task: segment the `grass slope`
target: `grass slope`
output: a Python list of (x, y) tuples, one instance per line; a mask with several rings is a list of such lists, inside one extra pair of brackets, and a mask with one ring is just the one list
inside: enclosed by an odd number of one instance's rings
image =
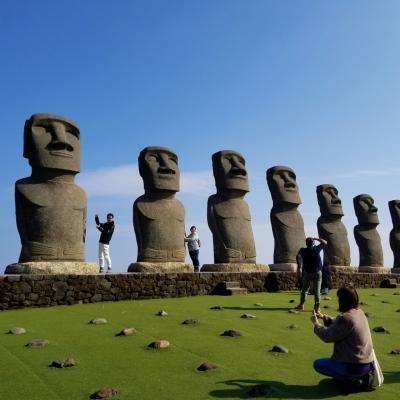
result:
[[(0, 312), (0, 352), (0, 399), (23, 400), (66, 399), (85, 400), (98, 388), (108, 386), (117, 388), (119, 400), (182, 399), (245, 399), (250, 386), (267, 381), (274, 388), (272, 399), (335, 399), (342, 398), (332, 381), (314, 372), (312, 368), (313, 359), (331, 355), (332, 345), (323, 343), (313, 334), (308, 312), (289, 314), (288, 309), (298, 302), (298, 293), (264, 293), (237, 297), (225, 297), (213, 296), (104, 303)], [(400, 356), (389, 355), (390, 350), (400, 347), (400, 314), (395, 311), (400, 308), (400, 296), (393, 295), (394, 289), (366, 289), (359, 291), (361, 300), (368, 303), (363, 309), (371, 314), (370, 328), (381, 325), (389, 330), (390, 334), (373, 333), (374, 346), (385, 375), (385, 385), (373, 392), (349, 395), (353, 399), (396, 399), (400, 390)], [(74, 357), (79, 365), (68, 369), (55, 369), (48, 366), (53, 360)], [(47, 338), (51, 343), (47, 348), (29, 349), (24, 345), (34, 338)], [(168, 339), (172, 347), (162, 350), (147, 349), (147, 345), (155, 339)], [(332, 301), (325, 300), (322, 304), (332, 307), (322, 311), (335, 316), (337, 304), (335, 291), (331, 292)], [(115, 337), (119, 330), (132, 326), (139, 330), (136, 335), (129, 337)], [(195, 369), (205, 360), (217, 364), (217, 369), (201, 373)], [(226, 329), (235, 329), (243, 332), (243, 337), (232, 338), (219, 336)], [(27, 328), (27, 334), (18, 336), (7, 334), (8, 329), (15, 326)], [(277, 343), (289, 348), (289, 354), (279, 354), (268, 351)], [(91, 325), (87, 322), (96, 317), (104, 317), (110, 322), (106, 325)], [(199, 319), (199, 325), (181, 325), (182, 321), (191, 318)], [(256, 319), (240, 319), (242, 313), (256, 314)], [(170, 313), (166, 318), (155, 315), (161, 308)], [(209, 310), (214, 304), (226, 307), (223, 311)], [(298, 329), (288, 330), (289, 324), (296, 324)], [(311, 312), (312, 298), (306, 304)], [(384, 304), (381, 300), (388, 300), (391, 304)], [(259, 301), (263, 306), (254, 306)], [(293, 298), (295, 304), (288, 303)]]

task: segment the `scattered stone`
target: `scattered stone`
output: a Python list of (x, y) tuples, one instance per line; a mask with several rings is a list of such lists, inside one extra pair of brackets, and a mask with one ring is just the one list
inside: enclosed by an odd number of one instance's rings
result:
[(184, 320), (182, 323), (182, 324), (189, 325), (194, 325), (199, 323), (199, 320), (195, 319), (186, 319), (188, 320)]
[(149, 348), (160, 349), (168, 348), (170, 345), (169, 341), (165, 340), (158, 340), (153, 342), (148, 345)]
[(371, 318), (372, 316), (373, 315), (369, 312), (364, 312), (364, 313), (366, 317), (367, 318)]
[(252, 314), (245, 314), (247, 313), (243, 314), (239, 317), (241, 318), (246, 319), (252, 319), (256, 318), (256, 316)]
[(241, 332), (234, 330), (227, 330), (223, 332), (224, 333), (220, 335), (222, 336), (236, 337), (243, 336)]
[(382, 300), (382, 303), (385, 304), (390, 304), (390, 301), (386, 300)]
[(168, 314), (165, 310), (161, 310), (156, 314), (159, 316), (168, 316)]
[(333, 308), (329, 305), (324, 305), (323, 307), (324, 309), (328, 309)]
[(296, 324), (292, 324), (288, 326), (288, 329), (294, 330), (298, 329), (298, 326)]
[(379, 297), (379, 295), (375, 293), (374, 293), (370, 295), (374, 297)]
[(137, 331), (135, 328), (131, 327), (130, 328), (126, 328), (120, 331), (116, 336), (130, 336), (138, 332)]
[(400, 295), (400, 292), (394, 292), (393, 295)]
[(388, 329), (387, 331), (383, 326), (376, 326), (378, 327), (374, 327), (373, 330), (374, 332), (379, 333), (389, 333)]
[(400, 312), (400, 309), (397, 309), (396, 312)]
[(367, 302), (361, 301), (359, 304), (363, 306), (368, 306), (369, 304)]
[(26, 343), (26, 347), (34, 348), (45, 347), (48, 345), (49, 345), (49, 341), (46, 339), (32, 339), (27, 345)]
[(271, 352), (286, 353), (290, 352), (289, 351), (287, 348), (281, 345), (275, 345), (271, 350)]
[(288, 302), (291, 303), (295, 303), (295, 301), (296, 300), (292, 299)]
[(212, 310), (224, 310), (224, 308), (223, 307), (218, 305), (219, 306), (213, 306), (209, 308)]
[(117, 392), (117, 390), (113, 388), (102, 388), (98, 390), (89, 397), (92, 399), (107, 399), (116, 396)]
[(400, 355), (400, 349), (394, 349), (389, 353), (395, 355)]
[(26, 330), (24, 328), (20, 327), (14, 327), (10, 329), (8, 333), (11, 334), (16, 335), (25, 334), (26, 332)]
[(104, 318), (95, 318), (90, 321), (90, 324), (100, 325), (102, 324), (106, 324), (109, 322)]
[(294, 314), (298, 314), (299, 312), (297, 310), (293, 309), (289, 309), (288, 312), (289, 313)]
[(329, 296), (325, 296), (324, 295), (323, 300), (329, 301), (333, 299)]
[(64, 360), (57, 360), (53, 361), (50, 365), (51, 367), (60, 368), (67, 368), (72, 367), (76, 365), (76, 361), (72, 358), (68, 358)]
[(273, 391), (272, 387), (268, 384), (258, 384), (254, 386), (248, 391), (248, 396), (251, 397), (262, 397), (269, 396), (271, 395)]
[(254, 303), (254, 306), (258, 307), (262, 307), (263, 305), (263, 303)]
[(211, 370), (216, 368), (216, 366), (208, 362), (205, 362), (201, 364), (197, 369), (199, 371), (206, 371)]

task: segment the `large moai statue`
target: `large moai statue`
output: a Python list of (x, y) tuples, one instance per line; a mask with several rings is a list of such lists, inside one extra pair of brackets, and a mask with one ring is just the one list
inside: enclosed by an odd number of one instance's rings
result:
[(383, 251), (380, 236), (376, 228), (379, 224), (378, 214), (377, 213), (378, 209), (374, 205), (374, 200), (369, 194), (361, 194), (353, 198), (353, 200), (355, 211), (359, 224), (354, 227), (354, 234), (357, 245), (359, 249), (360, 260), (359, 263), (359, 272), (366, 272), (385, 273), (389, 272), (389, 269), (384, 267), (383, 262)]
[(175, 194), (180, 190), (180, 174), (177, 155), (169, 149), (161, 147), (146, 147), (141, 152), (138, 159), (139, 172), (143, 180), (145, 193), (134, 201), (133, 210), (133, 222), (138, 249), (137, 254), (137, 262), (129, 265), (128, 272), (172, 272), (193, 271), (193, 267), (185, 262), (185, 254), (184, 239), (185, 235), (184, 222), (185, 212), (184, 207), (180, 201), (176, 199)]
[(207, 214), (208, 224), (213, 236), (214, 258), (214, 264), (204, 264), (201, 271), (239, 272), (244, 271), (268, 271), (268, 265), (256, 264), (256, 251), (251, 222), (250, 211), (244, 197), (249, 191), (248, 176), (245, 166), (245, 161), (242, 155), (235, 151), (229, 150), (223, 150), (212, 155), (212, 163), (217, 193), (209, 197), (207, 207)]
[(273, 206), (270, 213), (270, 217), (274, 240), (274, 264), (270, 265), (271, 271), (283, 271), (281, 270), (293, 271), (297, 270), (296, 257), (300, 248), (304, 247), (305, 241), (304, 223), (301, 215), (298, 210), (301, 201), (294, 171), (290, 168), (285, 166), (275, 166), (267, 170), (267, 181), (273, 202)]
[(22, 247), (18, 263), (9, 265), (4, 273), (98, 273), (98, 266), (94, 263), (85, 263), (86, 196), (84, 191), (74, 183), (74, 177), (80, 170), (80, 133), (78, 125), (69, 119), (59, 116), (47, 114), (35, 114), (25, 123), (24, 134), (24, 149), (23, 156), (28, 159), (32, 169), (31, 176), (17, 181), (15, 187), (16, 220)]
[(393, 225), (393, 228), (390, 233), (390, 246), (393, 252), (394, 260), (392, 271), (392, 273), (400, 273), (400, 200), (392, 200), (388, 202), (390, 212)]
[(350, 248), (346, 228), (341, 219), (344, 215), (340, 198), (338, 196), (338, 191), (335, 186), (328, 184), (323, 184), (316, 187), (318, 203), (320, 208), (321, 216), (318, 218), (317, 225), (319, 237), (327, 240), (327, 246), (324, 251), (324, 262), (331, 266), (333, 270), (351, 272), (355, 270), (351, 267)]

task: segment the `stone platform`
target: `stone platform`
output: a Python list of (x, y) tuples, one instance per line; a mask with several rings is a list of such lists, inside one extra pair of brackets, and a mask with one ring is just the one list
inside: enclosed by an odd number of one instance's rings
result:
[(128, 268), (128, 272), (143, 273), (169, 273), (190, 272), (194, 272), (193, 264), (188, 264), (180, 262), (164, 262), (160, 263), (154, 262), (136, 262), (130, 264)]
[(247, 273), (254, 272), (267, 272), (270, 270), (268, 264), (240, 263), (218, 263), (216, 264), (204, 264), (201, 269), (201, 272), (249, 272)]
[(54, 275), (55, 274), (97, 274), (99, 271), (99, 267), (96, 263), (86, 262), (62, 262), (58, 261), (50, 262), (45, 262), (38, 261), (36, 262), (32, 262), (16, 263), (8, 265), (5, 270), (5, 274), (30, 274), (34, 275), (41, 274), (45, 275), (48, 274)]
[(297, 271), (297, 264), (295, 263), (278, 263), (276, 264), (269, 264), (269, 267), (271, 271), (289, 271), (293, 272)]

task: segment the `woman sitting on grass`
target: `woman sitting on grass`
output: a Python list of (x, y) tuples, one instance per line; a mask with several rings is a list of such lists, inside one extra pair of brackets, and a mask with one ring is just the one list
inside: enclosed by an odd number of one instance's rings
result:
[[(374, 370), (373, 355), (373, 345), (368, 321), (363, 311), (358, 308), (359, 302), (359, 298), (355, 289), (350, 287), (342, 287), (337, 292), (340, 315), (335, 318), (332, 318), (319, 312), (312, 311), (311, 321), (314, 326), (314, 332), (318, 337), (325, 342), (334, 342), (334, 348), (331, 358), (325, 358), (314, 360), (314, 369), (321, 374), (332, 377), (341, 382), (342, 390), (347, 393), (355, 391), (364, 391), (371, 390), (372, 374)], [(320, 325), (319, 319), (323, 320), (324, 326)]]

